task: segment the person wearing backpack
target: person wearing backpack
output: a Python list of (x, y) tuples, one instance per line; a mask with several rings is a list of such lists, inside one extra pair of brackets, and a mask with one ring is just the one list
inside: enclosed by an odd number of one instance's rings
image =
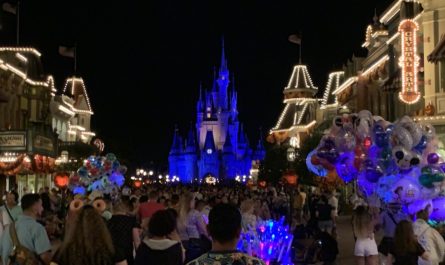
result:
[(378, 225), (379, 228), (383, 229), (383, 237), (378, 247), (378, 252), (384, 256), (381, 260), (386, 261), (388, 258), (389, 251), (393, 248), (395, 231), (398, 223), (403, 220), (409, 220), (409, 217), (403, 213), (401, 204), (397, 202), (392, 202), (388, 204), (388, 208), (383, 211), (380, 215), (380, 221)]
[(35, 220), (40, 217), (43, 211), (42, 201), (39, 194), (25, 194), (21, 200), (21, 206), (24, 213), (18, 217), (18, 220), (11, 223), (4, 232), (1, 239), (0, 250), (2, 257), (2, 261), (4, 265), (22, 265), (49, 264), (51, 260), (51, 244), (44, 227)]

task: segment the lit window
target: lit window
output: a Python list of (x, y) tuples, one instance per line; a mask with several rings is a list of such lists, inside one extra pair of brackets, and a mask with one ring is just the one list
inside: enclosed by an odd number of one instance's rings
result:
[(207, 149), (207, 154), (212, 154), (212, 149)]

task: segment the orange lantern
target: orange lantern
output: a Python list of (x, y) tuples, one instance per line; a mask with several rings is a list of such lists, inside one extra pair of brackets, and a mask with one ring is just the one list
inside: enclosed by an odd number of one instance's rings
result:
[(284, 175), (284, 179), (286, 180), (287, 184), (295, 186), (296, 185), (297, 185), (298, 176), (293, 172), (288, 172), (288, 173)]
[(142, 181), (138, 180), (136, 180), (133, 182), (133, 186), (136, 188), (140, 188), (142, 185)]
[(259, 187), (264, 188), (266, 187), (266, 181), (263, 180), (258, 182)]
[(57, 173), (57, 174), (54, 178), (54, 184), (59, 188), (66, 188), (69, 182), (69, 178), (68, 174), (64, 172), (59, 172), (61, 173)]

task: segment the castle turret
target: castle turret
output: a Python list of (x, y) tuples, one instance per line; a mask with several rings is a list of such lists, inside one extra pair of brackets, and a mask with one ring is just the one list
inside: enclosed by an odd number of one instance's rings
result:
[(190, 130), (189, 130), (186, 142), (186, 147), (185, 152), (188, 153), (196, 153), (197, 151), (197, 145), (196, 138), (194, 133), (193, 126), (191, 126)]
[(180, 136), (177, 128), (175, 128), (175, 132), (174, 133), (172, 145), (170, 151), (170, 155), (177, 155), (182, 153), (183, 151), (182, 141), (182, 137)]
[(181, 180), (186, 181), (186, 174), (184, 171), (184, 158), (182, 141), (182, 137), (180, 136), (177, 128), (175, 128), (172, 145), (170, 150), (169, 157), (169, 174), (172, 176), (176, 176), (180, 178)]
[(229, 129), (226, 133), (226, 137), (225, 142), (223, 148), (223, 156), (224, 166), (223, 170), (224, 170), (223, 174), (226, 178), (230, 179), (234, 179), (236, 176), (236, 158), (234, 154), (234, 151), (232, 143), (232, 138), (231, 140)]
[(187, 138), (184, 156), (184, 172), (182, 178), (184, 178), (185, 182), (190, 182), (198, 176), (198, 169), (197, 165), (198, 157), (198, 152), (197, 154), (198, 149), (196, 139), (194, 132), (193, 125), (191, 125)]

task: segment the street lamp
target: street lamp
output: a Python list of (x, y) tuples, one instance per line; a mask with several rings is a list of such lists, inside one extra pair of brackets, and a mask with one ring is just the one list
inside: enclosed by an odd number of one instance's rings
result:
[(287, 150), (287, 160), (290, 162), (294, 162), (296, 158), (296, 155), (295, 148), (291, 147), (290, 146)]

